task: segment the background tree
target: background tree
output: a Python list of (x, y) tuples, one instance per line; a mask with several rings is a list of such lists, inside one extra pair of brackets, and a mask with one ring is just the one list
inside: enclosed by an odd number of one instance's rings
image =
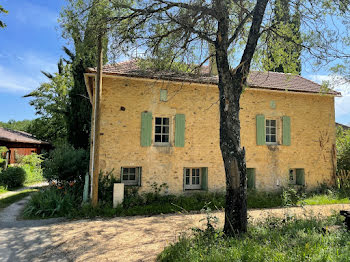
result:
[[(85, 86), (84, 74), (87, 68), (96, 66), (97, 53), (96, 40), (97, 35), (96, 26), (102, 17), (106, 17), (110, 16), (109, 1), (105, 0), (93, 0), (89, 1), (75, 0), (69, 0), (66, 7), (61, 12), (61, 20), (60, 22), (63, 34), (63, 37), (73, 42), (74, 50), (73, 52), (67, 48), (63, 48), (72, 61), (72, 72), (74, 84), (71, 90), (69, 91), (67, 123), (68, 135), (68, 141), (76, 148), (83, 148), (87, 149), (89, 147), (91, 112), (91, 106)], [(105, 37), (103, 41), (104, 49), (104, 62), (107, 63), (107, 52), (108, 38)]]
[[(0, 5), (0, 15), (2, 13), (7, 14), (8, 12), (8, 11), (4, 9), (2, 5)], [(0, 28), (2, 28), (6, 27), (6, 24), (2, 21), (0, 19)]]
[[(274, 5), (271, 30), (268, 31), (266, 35), (266, 46), (262, 50), (262, 64), (264, 70), (267, 71), (301, 74), (301, 45), (302, 43), (300, 31), (300, 1), (296, 1), (292, 9), (291, 0), (276, 0)], [(288, 31), (289, 38), (284, 37)]]
[[(136, 1), (134, 5), (121, 5), (132, 13), (120, 17), (115, 17), (113, 21), (124, 22), (125, 28), (124, 39), (129, 39), (130, 43), (147, 46), (151, 53), (155, 52), (161, 44), (170, 40), (178, 44), (174, 47), (174, 54), (185, 54), (187, 50), (197, 50), (198, 56), (193, 58), (192, 62), (201, 64), (215, 55), (219, 80), (218, 84), (220, 107), (220, 146), (223, 157), (226, 177), (226, 200), (224, 232), (230, 236), (247, 230), (246, 187), (246, 175), (245, 150), (241, 148), (240, 137), (240, 124), (239, 117), (241, 93), (246, 85), (247, 79), (258, 44), (262, 46), (268, 41), (267, 34), (271, 32), (283, 39), (297, 44), (312, 56), (320, 61), (335, 50), (332, 45), (333, 41), (339, 40), (339, 35), (334, 35), (332, 30), (325, 30), (329, 16), (334, 15), (340, 10), (343, 14), (349, 12), (347, 0), (332, 1), (320, 0), (289, 1), (290, 8), (300, 5), (300, 19), (303, 24), (305, 36), (302, 43), (298, 42), (292, 31), (299, 26), (292, 27), (282, 22), (274, 22), (273, 15), (275, 9), (277, 15), (284, 12), (278, 6), (280, 1), (259, 0), (253, 1), (240, 1), (218, 0), (207, 1), (199, 0), (180, 1), (162, 0)], [(290, 56), (290, 48), (278, 48), (278, 54), (286, 57)], [(201, 52), (204, 46), (213, 47), (211, 51)], [(295, 62), (293, 71), (298, 72), (298, 62)], [(274, 61), (277, 67), (282, 63)], [(203, 57), (203, 52), (210, 55)]]
[(0, 127), (7, 128), (7, 129), (16, 130), (20, 131), (29, 132), (28, 129), (31, 124), (33, 120), (25, 120), (17, 121), (12, 119), (7, 122), (0, 122)]
[(67, 121), (69, 92), (73, 87), (73, 81), (71, 69), (71, 65), (64, 62), (61, 58), (58, 64), (58, 72), (53, 74), (42, 72), (50, 81), (39, 85), (41, 86), (23, 97), (29, 97), (34, 98), (30, 101), (30, 105), (35, 106), (36, 114), (40, 116), (38, 119), (33, 120), (27, 130), (31, 133), (35, 134), (38, 138), (51, 142), (55, 144), (63, 142), (67, 140)]

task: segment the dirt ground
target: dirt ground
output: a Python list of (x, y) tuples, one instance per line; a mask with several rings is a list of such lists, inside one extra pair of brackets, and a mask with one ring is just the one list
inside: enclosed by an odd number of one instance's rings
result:
[[(148, 217), (137, 217), (117, 218), (105, 220), (88, 220), (72, 221), (49, 226), (48, 230), (50, 233), (51, 245), (39, 256), (34, 260), (43, 261), (49, 261), (53, 258), (60, 258), (72, 261), (154, 261), (159, 253), (168, 245), (176, 241), (181, 234), (186, 233), (190, 233), (192, 227), (202, 227), (206, 221), (199, 221), (205, 217), (205, 214), (174, 214), (170, 215), (163, 215)], [(332, 213), (344, 209), (350, 210), (350, 204), (340, 204), (338, 205), (316, 206), (311, 206), (292, 208), (281, 208), (249, 211), (249, 221), (252, 223), (270, 216), (283, 218), (287, 215), (295, 215), (298, 217), (322, 217), (332, 215)], [(215, 216), (219, 218), (218, 227), (223, 226), (224, 216), (224, 212), (216, 212)]]

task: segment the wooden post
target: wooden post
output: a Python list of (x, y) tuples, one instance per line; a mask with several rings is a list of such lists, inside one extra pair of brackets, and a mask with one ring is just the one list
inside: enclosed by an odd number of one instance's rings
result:
[(98, 191), (99, 171), (100, 173), (99, 166), (99, 156), (100, 134), (100, 100), (102, 89), (102, 74), (103, 56), (103, 52), (102, 39), (103, 35), (101, 31), (98, 36), (98, 47), (97, 70), (96, 83), (94, 101), (94, 125), (93, 154), (93, 166), (92, 189), (92, 207), (96, 207), (98, 203)]

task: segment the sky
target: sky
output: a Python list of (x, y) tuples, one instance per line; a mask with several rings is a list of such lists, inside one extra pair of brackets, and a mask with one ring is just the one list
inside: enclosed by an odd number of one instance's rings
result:
[[(23, 98), (24, 95), (40, 86), (46, 79), (41, 70), (53, 73), (57, 71), (57, 63), (60, 57), (63, 56), (62, 46), (67, 45), (67, 41), (61, 37), (61, 34), (57, 20), (61, 9), (65, 4), (66, 0), (2, 0), (1, 5), (10, 12), (6, 15), (0, 15), (0, 19), (8, 25), (5, 29), (0, 29), (0, 103), (3, 107), (0, 111), (0, 121), (6, 122), (12, 119), (17, 120), (32, 119), (36, 118), (34, 108), (29, 105), (30, 98)], [(325, 71), (320, 71), (314, 72), (309, 68), (303, 68), (302, 76), (316, 82), (321, 83), (326, 79), (336, 84), (334, 89), (341, 91), (343, 96), (339, 98), (335, 98), (335, 103), (336, 121), (343, 124), (350, 124), (350, 84), (345, 84), (333, 78)]]

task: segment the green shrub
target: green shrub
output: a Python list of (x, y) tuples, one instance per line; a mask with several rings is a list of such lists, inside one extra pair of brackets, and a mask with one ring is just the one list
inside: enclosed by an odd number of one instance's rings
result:
[(43, 176), (43, 172), (41, 166), (42, 161), (43, 163), (43, 156), (35, 153), (34, 153), (20, 157), (20, 160), (18, 164), (25, 170), (26, 174), (26, 178), (25, 183), (30, 183), (43, 181), (44, 180)]
[(303, 192), (303, 188), (300, 188), (296, 189), (295, 187), (291, 186), (287, 187), (289, 188), (284, 188), (282, 192), (281, 199), (282, 197), (282, 205), (285, 206), (295, 206), (297, 205), (299, 201), (303, 200), (305, 198), (305, 194)]
[(6, 158), (5, 160), (6, 152), (9, 150), (6, 147), (2, 146), (0, 146), (0, 172), (4, 169), (6, 162)]
[(8, 188), (13, 188), (23, 186), (23, 184), (25, 180), (25, 173), (24, 168), (12, 166), (14, 167), (9, 167), (5, 170), (2, 171), (0, 175), (0, 184), (5, 186)]
[(114, 183), (120, 182), (120, 180), (116, 179), (112, 172), (115, 170), (112, 170), (105, 175), (101, 172), (99, 175), (98, 194), (99, 201), (103, 203), (107, 203), (112, 204), (113, 200), (113, 195)]
[(68, 216), (82, 201), (73, 193), (73, 189), (66, 188), (62, 186), (54, 187), (56, 186), (52, 186), (48, 188), (34, 194), (30, 200), (27, 204), (23, 212), (23, 215), (28, 218), (37, 217), (47, 218), (49, 217)]
[(82, 149), (74, 149), (71, 145), (64, 144), (51, 151), (49, 157), (42, 162), (43, 170), (43, 174), (46, 179), (50, 181), (54, 180), (61, 181), (76, 181), (82, 182), (87, 171), (88, 171), (89, 157), (88, 152)]

